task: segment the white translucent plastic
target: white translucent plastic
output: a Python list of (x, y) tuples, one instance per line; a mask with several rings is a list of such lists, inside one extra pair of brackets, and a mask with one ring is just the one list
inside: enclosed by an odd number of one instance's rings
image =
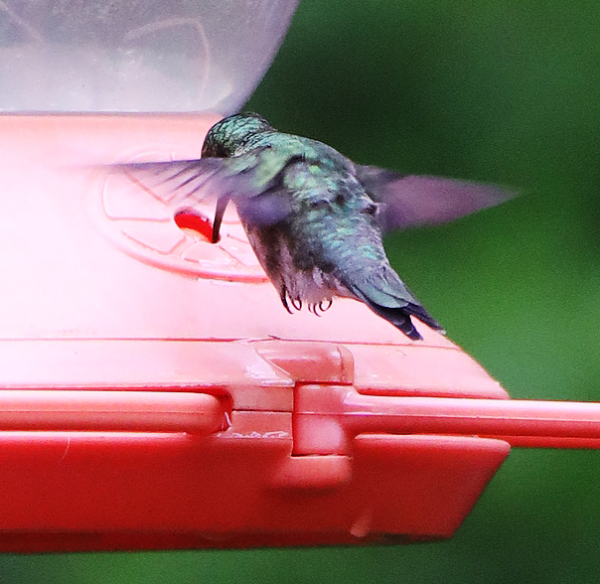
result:
[(193, 112), (213, 110), (223, 114), (231, 113), (241, 106), (261, 79), (279, 47), (299, 0), (0, 0), (0, 111), (81, 112)]

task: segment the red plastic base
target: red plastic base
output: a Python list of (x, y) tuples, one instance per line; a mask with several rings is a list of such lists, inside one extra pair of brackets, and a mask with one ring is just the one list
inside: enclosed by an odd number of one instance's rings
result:
[[(358, 437), (351, 456), (290, 456), (289, 414), (272, 414), (267, 425), (264, 414), (248, 413), (238, 415), (240, 425), (219, 436), (197, 440), (184, 435), (144, 436), (125, 435), (112, 437), (85, 434), (30, 436), (23, 433), (4, 437), (1, 446), (0, 465), (7, 470), (0, 486), (3, 532), (0, 538), (0, 551), (21, 551), (158, 548), (171, 547), (251, 547), (267, 545), (386, 542), (446, 538), (453, 534), (509, 451), (508, 443), (496, 440), (456, 437), (372, 435)], [(259, 428), (263, 438), (254, 436)]]

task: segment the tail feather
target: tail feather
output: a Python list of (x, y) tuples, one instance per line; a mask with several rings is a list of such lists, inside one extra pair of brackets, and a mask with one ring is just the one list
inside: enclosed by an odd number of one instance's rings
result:
[(416, 317), (423, 322), (432, 328), (439, 331), (444, 332), (440, 324), (429, 315), (422, 306), (410, 303), (403, 307), (396, 307), (390, 308), (373, 303), (365, 299), (365, 302), (371, 310), (394, 325), (412, 340), (422, 340), (422, 337), (413, 324), (411, 319), (411, 315)]
[(393, 274), (396, 286), (390, 286), (389, 281), (385, 281), (385, 285), (381, 287), (373, 285), (373, 282), (365, 283), (361, 286), (344, 282), (345, 286), (360, 300), (361, 300), (374, 312), (391, 323), (413, 340), (419, 340), (423, 338), (412, 323), (411, 316), (414, 316), (432, 328), (439, 331), (444, 332), (442, 327), (418, 302), (395, 273), (390, 270), (389, 274)]
[(415, 316), (430, 327), (443, 333), (445, 333), (443, 328), (424, 308), (424, 307), (418, 304), (414, 304), (410, 303), (406, 309), (410, 314)]

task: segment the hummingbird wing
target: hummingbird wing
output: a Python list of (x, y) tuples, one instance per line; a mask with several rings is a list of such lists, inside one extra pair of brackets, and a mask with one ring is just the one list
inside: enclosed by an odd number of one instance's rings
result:
[(371, 166), (356, 165), (356, 176), (369, 196), (375, 201), (383, 205), (379, 216), (381, 226), (384, 231), (403, 229), (413, 226), (445, 223), (480, 210), (497, 205), (515, 196), (515, 192), (499, 186), (430, 176), (406, 175)]
[(238, 156), (225, 158), (209, 157), (192, 160), (132, 163), (112, 165), (113, 170), (125, 173), (131, 180), (170, 206), (191, 206), (202, 201), (216, 199), (216, 211), (213, 229), (213, 240), (217, 242), (219, 229), (226, 206), (232, 200), (247, 222), (261, 226), (272, 225), (281, 221), (291, 213), (291, 202), (281, 182), (280, 173), (288, 162), (273, 154), (269, 148), (257, 148), (251, 152)]

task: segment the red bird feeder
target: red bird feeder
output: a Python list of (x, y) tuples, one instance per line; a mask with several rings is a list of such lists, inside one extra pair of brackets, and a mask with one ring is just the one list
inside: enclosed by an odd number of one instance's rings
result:
[(203, 135), (215, 119), (190, 116), (5, 116), (0, 118), (1, 284), (0, 329), (0, 550), (15, 552), (64, 550), (150, 549), (330, 544), (444, 539), (453, 535), (513, 446), (599, 447), (600, 405), (559, 402), (514, 401), (478, 364), (444, 337), (418, 324), (425, 341), (413, 342), (358, 302), (340, 299), (320, 320), (305, 312), (289, 316), (260, 268), (232, 210), (225, 218), (219, 243), (211, 245), (211, 214), (200, 208), (178, 209), (126, 175), (111, 175), (89, 169), (92, 164), (129, 160), (199, 157)]

